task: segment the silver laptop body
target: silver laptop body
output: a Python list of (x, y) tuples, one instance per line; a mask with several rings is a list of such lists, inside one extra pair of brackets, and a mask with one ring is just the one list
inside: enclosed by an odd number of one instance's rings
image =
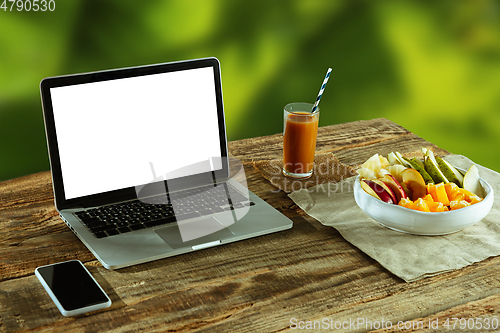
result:
[(55, 199), (55, 205), (62, 219), (107, 269), (115, 269), (254, 237), (291, 228), (293, 222), (246, 188), (244, 169), (239, 161), (228, 157), (219, 62), (215, 57), (193, 60), (46, 78), (42, 80), (40, 87)]

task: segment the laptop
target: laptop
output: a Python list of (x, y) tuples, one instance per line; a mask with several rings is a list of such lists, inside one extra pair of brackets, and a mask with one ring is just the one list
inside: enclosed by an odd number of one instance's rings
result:
[(250, 238), (291, 228), (293, 222), (247, 189), (243, 165), (228, 155), (219, 60), (214, 57), (47, 78), (41, 80), (40, 89), (56, 207), (61, 218), (104, 266), (109, 269), (116, 269)]

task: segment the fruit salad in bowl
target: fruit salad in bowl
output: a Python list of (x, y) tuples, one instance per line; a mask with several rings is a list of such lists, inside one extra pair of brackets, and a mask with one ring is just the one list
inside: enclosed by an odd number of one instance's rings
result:
[(477, 167), (473, 164), (467, 171), (457, 168), (446, 161), (438, 157), (430, 150), (422, 148), (424, 157), (423, 161), (416, 158), (408, 159), (398, 152), (389, 153), (387, 158), (378, 154), (374, 155), (365, 162), (358, 171), (358, 175), (354, 187), (354, 196), (357, 204), (366, 214), (384, 226), (399, 231), (421, 235), (441, 235), (456, 232), (476, 223), (483, 219), (489, 212), (492, 206), (494, 197), (493, 189), (486, 181), (480, 178)]

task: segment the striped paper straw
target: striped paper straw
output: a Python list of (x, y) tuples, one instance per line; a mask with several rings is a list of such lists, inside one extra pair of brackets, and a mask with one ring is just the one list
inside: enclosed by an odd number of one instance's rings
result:
[(325, 77), (318, 95), (316, 100), (314, 104), (311, 112), (314, 113), (317, 109), (321, 98), (325, 88), (326, 84), (327, 83), (330, 76), (332, 69), (330, 68), (329, 67)]

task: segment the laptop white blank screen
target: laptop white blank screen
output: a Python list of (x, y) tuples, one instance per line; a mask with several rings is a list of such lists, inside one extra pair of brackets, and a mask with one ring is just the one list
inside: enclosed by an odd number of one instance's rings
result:
[[(149, 183), (156, 177), (171, 174), (183, 177), (183, 168), (213, 158), (221, 157), (214, 74), (212, 67), (195, 69), (60, 87), (50, 88), (63, 182), (66, 199), (70, 199)], [(212, 171), (222, 166), (208, 163), (209, 169), (199, 171)]]

